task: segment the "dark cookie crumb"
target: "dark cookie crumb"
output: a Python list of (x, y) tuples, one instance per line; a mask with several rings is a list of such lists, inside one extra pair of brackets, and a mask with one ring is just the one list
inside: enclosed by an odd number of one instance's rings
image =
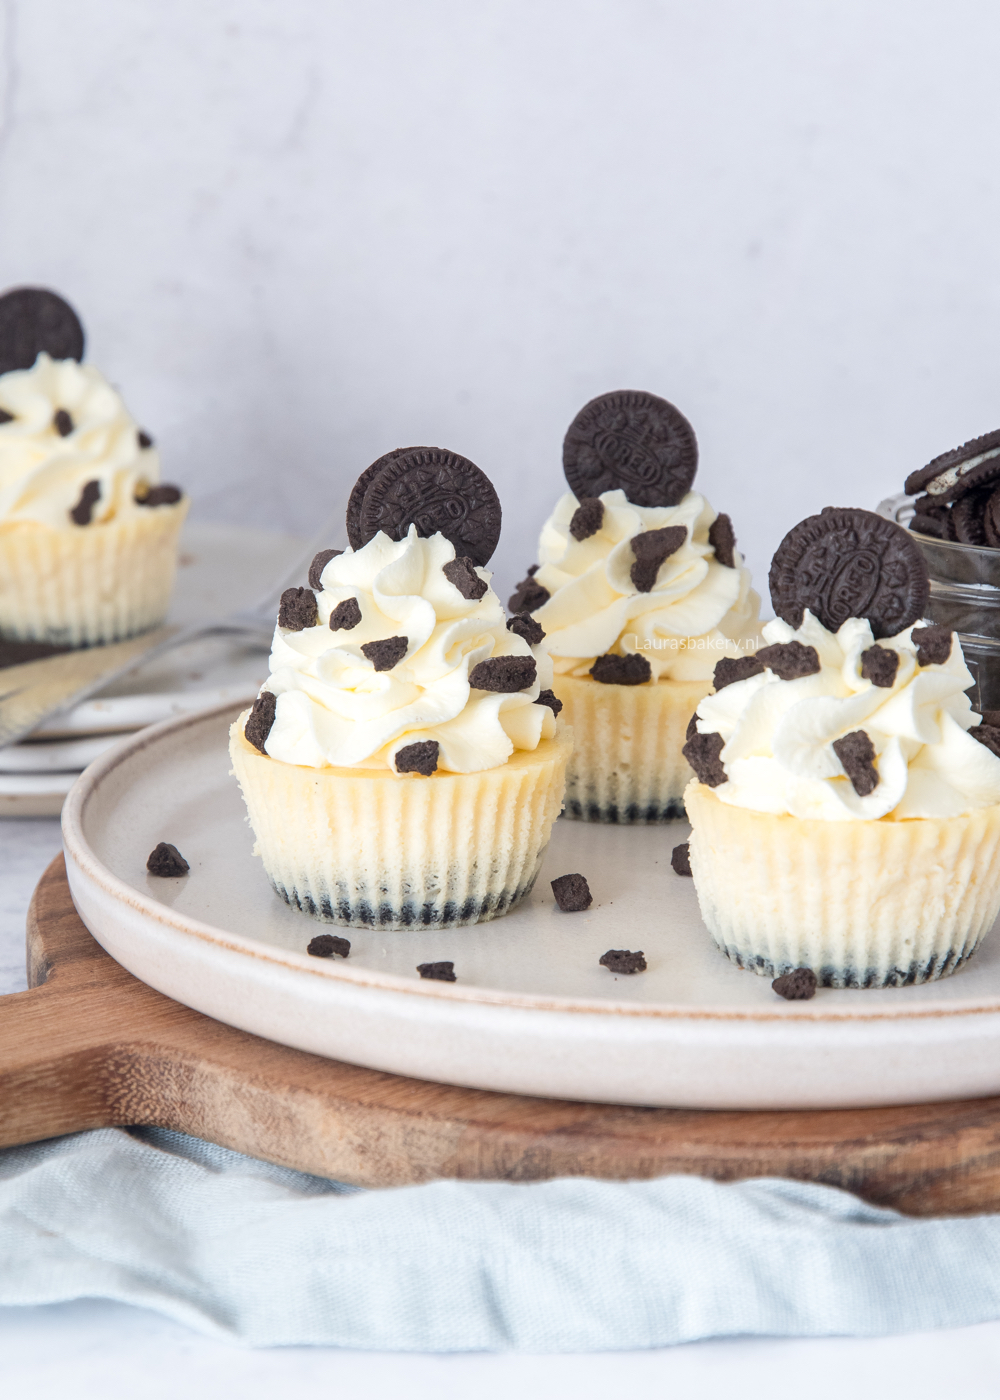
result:
[(967, 731), (971, 737), (979, 742), (996, 756), (1000, 758), (1000, 728), (986, 722)]
[(352, 630), (362, 621), (362, 614), (357, 599), (352, 597), (342, 600), (331, 613), (329, 624), (330, 630), (334, 631), (345, 630)]
[(588, 882), (584, 876), (578, 873), (572, 873), (558, 877), (550, 883), (556, 903), (562, 912), (579, 912), (589, 908), (593, 901)]
[(531, 646), (535, 646), (541, 643), (546, 634), (539, 623), (528, 614), (519, 614), (510, 618), (507, 622), (507, 629), (522, 638)]
[(342, 550), (330, 548), (320, 551), (315, 555), (309, 567), (307, 578), (308, 583), (311, 588), (319, 593), (322, 589), (321, 575), (328, 562), (332, 559), (342, 554)]
[(652, 676), (651, 666), (647, 659), (637, 654), (618, 655), (609, 653), (598, 657), (588, 673), (600, 684), (637, 685), (650, 681)]
[(540, 567), (539, 563), (534, 563), (526, 569), (527, 578), (533, 578), (538, 571)]
[[(508, 610), (512, 613), (531, 613), (542, 607), (551, 596), (548, 590), (541, 585), (535, 582), (530, 571), (529, 576), (517, 584), (515, 591), (508, 600)], [(537, 569), (537, 564), (532, 570)]]
[(375, 671), (380, 672), (390, 670), (403, 658), (409, 645), (408, 638), (404, 636), (395, 636), (362, 644), (361, 651), (372, 664)]
[(93, 507), (100, 498), (101, 494), (100, 482), (96, 479), (87, 482), (82, 489), (80, 499), (70, 512), (71, 518), (77, 525), (86, 526), (91, 522)]
[(74, 430), (74, 425), (72, 417), (67, 410), (61, 408), (56, 411), (53, 420), (53, 425), (60, 436), (65, 437), (71, 434)]
[(634, 974), (647, 970), (647, 965), (643, 951), (633, 951), (622, 949), (610, 949), (599, 958), (599, 964), (606, 967), (609, 971), (615, 974)]
[(147, 871), (154, 876), (166, 878), (183, 876), (189, 872), (190, 866), (174, 845), (164, 842), (159, 842), (150, 854), (147, 860), (146, 867)]
[(475, 571), (474, 562), (467, 556), (458, 556), (453, 560), (442, 565), (442, 573), (458, 590), (466, 600), (477, 600), (485, 594), (488, 588), (487, 582), (481, 579)]
[(893, 688), (899, 665), (899, 654), (895, 651), (876, 644), (861, 654), (861, 676), (880, 688)]
[(804, 645), (796, 640), (785, 644), (775, 644), (759, 650), (755, 655), (756, 659), (773, 672), (780, 680), (787, 681), (805, 677), (819, 672), (821, 668), (817, 651), (814, 647)]
[(714, 672), (714, 685), (717, 693), (729, 685), (763, 673), (765, 664), (758, 655), (735, 658), (722, 658), (716, 665)]
[(15, 420), (15, 415), (12, 414), (1, 408), (0, 409), (0, 425), (6, 424)]
[(598, 497), (584, 497), (570, 520), (569, 530), (574, 539), (580, 542), (591, 537), (601, 529), (604, 516), (604, 506)]
[(137, 431), (137, 439), (139, 447), (144, 450), (152, 447), (154, 443), (152, 436), (145, 430), (141, 429)]
[(148, 491), (145, 496), (136, 498), (137, 504), (148, 507), (154, 507), (169, 504), (173, 504), (180, 500), (183, 494), (180, 488), (171, 484), (156, 485)]
[(720, 564), (731, 568), (735, 567), (735, 559), (736, 539), (731, 520), (728, 514), (720, 513), (709, 529), (708, 534), (708, 540), (715, 552), (716, 559)]
[(281, 595), (278, 620), (279, 627), (294, 631), (303, 630), (318, 624), (318, 612), (316, 596), (310, 588), (294, 587), (285, 590)]
[(687, 541), (687, 529), (681, 525), (642, 532), (630, 540), (635, 559), (630, 571), (631, 580), (637, 591), (647, 593), (653, 590), (660, 566)]
[(349, 956), (351, 945), (350, 941), (344, 937), (327, 934), (321, 934), (313, 938), (308, 944), (307, 953), (313, 956), (327, 958), (335, 955), (345, 959)]
[(698, 731), (697, 729), (698, 715), (696, 710), (690, 717), (686, 730), (685, 739), (691, 739)]
[(440, 747), (438, 741), (428, 740), (413, 743), (399, 749), (395, 754), (396, 772), (401, 773), (413, 772), (425, 776), (431, 776), (437, 768)]
[(553, 715), (557, 716), (561, 711), (563, 707), (563, 703), (550, 688), (540, 692), (534, 703), (546, 706), (551, 709)]
[(502, 656), (487, 659), (478, 663), (469, 674), (469, 683), (472, 688), (497, 693), (514, 693), (535, 684), (537, 672), (537, 663), (533, 657), (515, 656)]
[(713, 733), (696, 733), (683, 745), (682, 752), (701, 783), (712, 788), (720, 786), (729, 781), (720, 755), (725, 743), (721, 734)]
[(789, 1000), (803, 1000), (810, 999), (815, 995), (817, 980), (815, 973), (807, 967), (799, 967), (772, 980), (772, 989), (780, 996)]
[(996, 710), (984, 710), (980, 711), (982, 718), (982, 722), (987, 725), (1000, 728), (1000, 711)]
[(917, 660), (919, 665), (944, 664), (949, 659), (952, 648), (952, 633), (947, 627), (936, 625), (912, 629), (911, 638), (917, 649)]
[(439, 961), (419, 964), (416, 969), (422, 979), (426, 979), (453, 982), (457, 980), (454, 970), (454, 963), (450, 961)]
[(254, 703), (244, 729), (244, 735), (248, 742), (262, 753), (266, 753), (265, 742), (274, 723), (277, 697), (274, 693), (264, 690), (258, 696)]
[(678, 876), (692, 876), (689, 851), (689, 843), (685, 842), (673, 848), (671, 856), (671, 867)]
[(834, 741), (832, 746), (857, 794), (862, 797), (869, 795), (878, 785), (880, 780), (878, 772), (874, 765), (875, 749), (869, 736), (865, 731), (859, 729), (851, 732)]

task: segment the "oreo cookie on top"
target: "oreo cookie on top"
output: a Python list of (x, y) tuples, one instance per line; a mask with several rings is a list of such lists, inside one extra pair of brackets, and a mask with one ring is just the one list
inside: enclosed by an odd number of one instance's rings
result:
[(641, 507), (677, 506), (691, 488), (697, 470), (698, 448), (694, 430), (682, 413), (670, 402), (647, 392), (625, 390), (600, 395), (584, 406), (570, 425), (563, 445), (563, 465), (568, 484), (581, 503), (608, 491), (622, 489), (630, 502)]
[(33, 366), (39, 354), (44, 351), (54, 360), (82, 360), (85, 340), (82, 324), (73, 308), (58, 294), (45, 288), (17, 287), (0, 295), (0, 374)]
[(794, 628), (800, 627), (806, 608), (830, 631), (835, 633), (848, 618), (867, 618), (875, 640), (895, 635), (924, 616), (929, 596), (929, 576), (919, 546), (904, 529), (871, 511), (830, 508), (797, 524), (784, 538), (774, 556), (768, 578), (775, 613)]
[(449, 450), (433, 447), (399, 448), (377, 460), (359, 478), (350, 497), (347, 515), (348, 534), (352, 547), (359, 550), (381, 530), (393, 540), (404, 539), (412, 523), (424, 538), (440, 532), (454, 544), (457, 555), (469, 558), (475, 566), (487, 565), (499, 540), (502, 513), (497, 493), (486, 475), (471, 461)]

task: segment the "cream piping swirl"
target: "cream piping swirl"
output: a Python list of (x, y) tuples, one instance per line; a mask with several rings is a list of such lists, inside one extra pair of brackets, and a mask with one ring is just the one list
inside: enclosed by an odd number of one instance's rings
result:
[[(965, 692), (974, 683), (955, 635), (947, 662), (920, 667), (910, 628), (877, 644), (898, 654), (899, 662), (893, 686), (882, 688), (861, 676), (862, 653), (875, 644), (868, 621), (851, 618), (832, 634), (807, 610), (800, 629), (776, 619), (762, 628), (768, 645), (796, 641), (817, 649), (820, 672), (784, 682), (768, 670), (732, 684), (701, 701), (697, 708), (698, 732), (720, 734), (726, 742), (720, 754), (729, 781), (713, 789), (720, 801), (747, 809), (821, 820), (869, 820), (956, 816), (1000, 802), (1000, 760), (967, 732), (982, 722)], [(834, 741), (855, 730), (863, 730), (874, 745), (879, 783), (868, 796), (858, 796), (832, 746)]]
[[(277, 696), (274, 722), (264, 746), (268, 755), (283, 762), (317, 768), (328, 766), (395, 769), (395, 755), (401, 747), (428, 740), (439, 742), (438, 769), (465, 774), (503, 765), (516, 749), (530, 750), (555, 733), (555, 718), (549, 706), (535, 703), (541, 691), (551, 688), (551, 664), (541, 647), (531, 648), (524, 639), (507, 630), (503, 606), (491, 587), (479, 600), (466, 599), (441, 570), (455, 555), (455, 548), (441, 533), (422, 539), (412, 524), (405, 539), (396, 543), (380, 532), (360, 550), (348, 550), (328, 562), (321, 574), (322, 591), (317, 594), (318, 625), (294, 632), (276, 626), (266, 687)], [(515, 693), (496, 693), (470, 688), (469, 673), (480, 661), (499, 656), (534, 656), (538, 674), (533, 685)], [(378, 672), (361, 649), (364, 643), (401, 635), (409, 640), (405, 655), (389, 670)], [(349, 598), (358, 603), (362, 620), (350, 630), (330, 631), (329, 620), (335, 608)], [(490, 572), (476, 567), (477, 576), (488, 583)]]
[[(750, 586), (750, 575), (737, 552), (733, 568), (719, 564), (707, 534), (717, 515), (702, 495), (690, 491), (676, 507), (644, 508), (630, 503), (622, 489), (602, 493), (603, 521), (598, 533), (578, 542), (568, 528), (580, 501), (571, 491), (562, 496), (542, 529), (539, 546), (540, 567), (534, 577), (552, 595), (533, 615), (547, 633), (545, 644), (557, 672), (585, 677), (599, 655), (636, 653), (648, 659), (653, 679), (708, 680), (721, 657), (751, 654), (759, 642), (759, 598)], [(661, 565), (651, 592), (639, 592), (630, 576), (635, 557), (629, 541), (638, 533), (679, 525), (687, 530), (686, 542)]]

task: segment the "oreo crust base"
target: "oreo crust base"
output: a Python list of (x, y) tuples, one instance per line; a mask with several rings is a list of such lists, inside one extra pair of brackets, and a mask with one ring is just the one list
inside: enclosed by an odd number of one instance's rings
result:
[(485, 922), (499, 917), (516, 907), (533, 889), (538, 873), (537, 867), (530, 879), (513, 890), (504, 890), (478, 898), (468, 898), (461, 903), (452, 900), (444, 901), (403, 902), (396, 906), (384, 900), (377, 903), (369, 898), (353, 898), (345, 882), (332, 894), (315, 899), (311, 893), (290, 889), (272, 880), (272, 888), (291, 907), (320, 921), (346, 927), (377, 929), (437, 928)]
[[(950, 949), (942, 955), (934, 954), (924, 963), (914, 961), (905, 967), (874, 968), (838, 967), (828, 964), (814, 970), (818, 987), (842, 989), (873, 989), (916, 985), (940, 979), (955, 972), (970, 960), (975, 950)], [(739, 968), (772, 980), (795, 970), (791, 961), (775, 962), (760, 955), (748, 956), (735, 947), (719, 945), (722, 952)]]

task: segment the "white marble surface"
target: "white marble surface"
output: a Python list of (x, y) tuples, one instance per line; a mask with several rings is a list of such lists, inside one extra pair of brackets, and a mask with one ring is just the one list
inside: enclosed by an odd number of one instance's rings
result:
[(782, 533), (823, 504), (874, 504), (931, 456), (996, 425), (1000, 350), (996, 88), (1000, 11), (990, 0), (823, 0), (712, 0), (368, 0), (6, 0), (0, 186), (3, 281), (50, 281), (79, 303), (93, 351), (161, 444), (166, 473), (190, 486), (200, 508), (222, 518), (306, 534), (318, 501), (333, 501), (381, 451), (426, 440), (465, 451), (495, 478), (508, 518), (496, 563), (504, 586), (534, 557), (535, 531), (560, 487), (560, 444), (569, 420), (589, 396), (615, 387), (647, 387), (674, 399), (693, 420), (703, 447), (701, 481), (710, 499), (731, 513), (759, 581)]
[[(337, 1395), (375, 1400), (447, 1400), (473, 1394), (480, 1400), (505, 1400), (512, 1394), (547, 1400), (602, 1400), (609, 1394), (627, 1394), (631, 1400), (658, 1400), (665, 1395), (728, 1397), (737, 1393), (749, 1400), (799, 1400), (806, 1391), (812, 1400), (880, 1400), (903, 1393), (911, 1400), (936, 1400), (948, 1393), (970, 1400), (994, 1400), (1000, 1368), (1000, 1322), (962, 1329), (880, 1339), (744, 1340), (709, 1342), (656, 1351), (575, 1356), (474, 1355), (430, 1356), (361, 1353), (322, 1348), (245, 1351), (204, 1338), (152, 1312), (100, 1301), (83, 1300), (51, 1307), (0, 1308), (0, 1378), (11, 1395), (31, 1394), (34, 1400), (62, 1400), (70, 1393), (79, 1400), (172, 1400), (180, 1391), (193, 1400), (238, 1392), (246, 1400), (263, 1400), (292, 1390), (302, 1400)], [(60, 845), (58, 822), (42, 819), (0, 822), (0, 994), (24, 989), (24, 919), (33, 886)]]

